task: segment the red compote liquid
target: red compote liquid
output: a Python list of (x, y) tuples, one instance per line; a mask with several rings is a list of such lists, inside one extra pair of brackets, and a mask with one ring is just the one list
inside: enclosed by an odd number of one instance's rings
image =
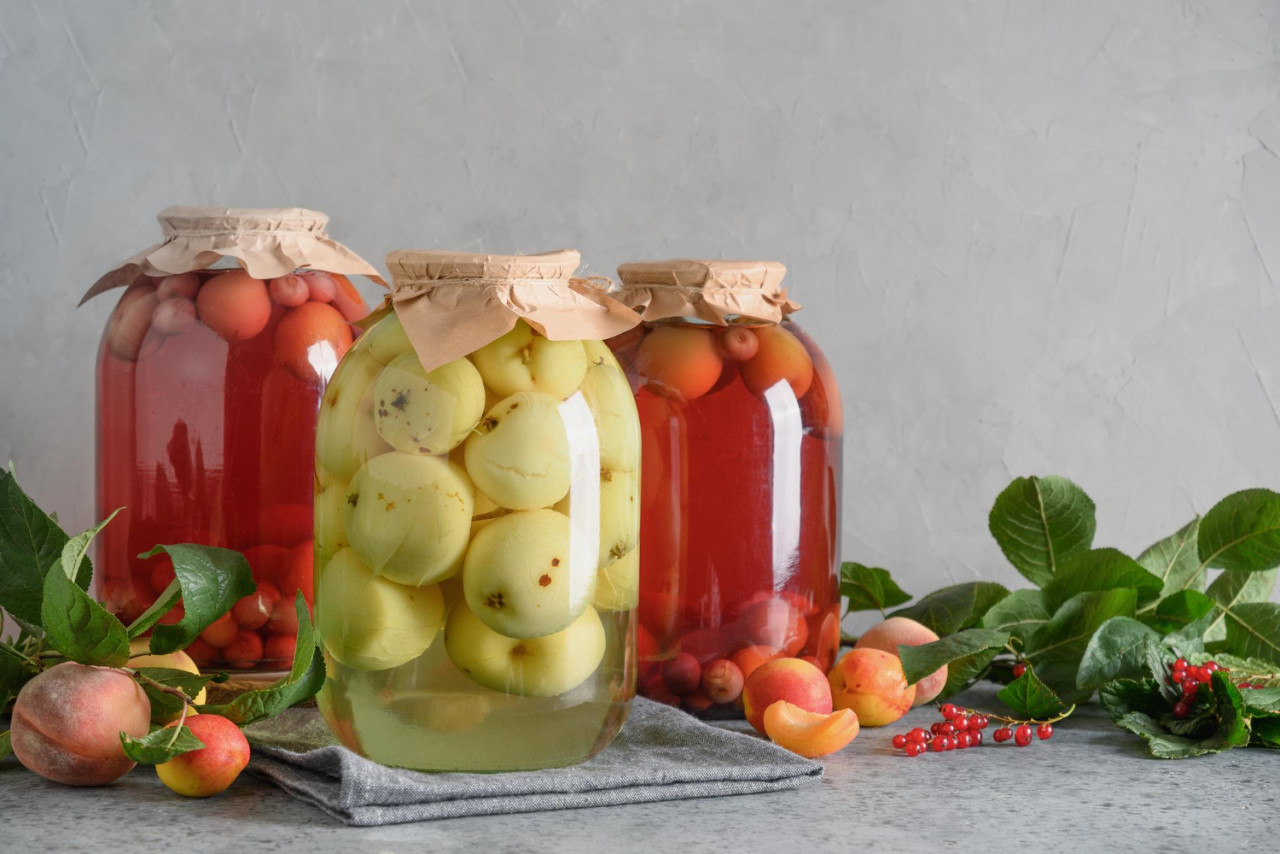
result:
[[(640, 626), (641, 692), (707, 716), (739, 716), (742, 702), (716, 680), (733, 669), (717, 662), (731, 660), (746, 678), (754, 667), (776, 656), (807, 657), (825, 672), (832, 666), (840, 640), (838, 554), (842, 423), (839, 396), (830, 368), (809, 337), (792, 322), (750, 330), (758, 342), (742, 351), (723, 343), (714, 352), (691, 336), (742, 336), (742, 329), (666, 323), (611, 342), (636, 387), (642, 434)], [(643, 337), (677, 328), (686, 339), (648, 347)], [(675, 351), (676, 367), (661, 364), (667, 347)]]
[[(298, 629), (293, 601), (298, 590), (312, 600), (312, 514), (315, 420), (324, 386), (356, 332), (348, 323), (365, 313), (364, 303), (345, 277), (308, 271), (266, 284), (240, 271), (207, 270), (133, 285), (122, 297), (103, 338), (98, 361), (97, 502), (99, 516), (124, 508), (98, 539), (97, 573), (102, 599), (127, 623), (143, 613), (174, 578), (168, 557), (137, 558), (155, 545), (188, 542), (237, 549), (249, 560), (258, 589), (207, 630), (186, 650), (200, 666), (245, 670), (285, 668), (291, 659)], [(175, 622), (180, 616), (180, 605), (160, 622)]]

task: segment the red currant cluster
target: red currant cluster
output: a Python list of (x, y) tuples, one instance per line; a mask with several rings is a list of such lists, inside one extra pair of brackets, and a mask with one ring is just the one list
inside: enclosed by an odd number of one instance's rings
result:
[[(1180, 688), (1182, 696), (1173, 706), (1173, 716), (1178, 719), (1187, 719), (1194, 704), (1200, 686), (1211, 681), (1212, 673), (1220, 671), (1227, 672), (1228, 670), (1212, 660), (1201, 666), (1191, 666), (1185, 658), (1179, 657), (1174, 663), (1169, 678), (1170, 684), (1176, 685)], [(1246, 687), (1244, 683), (1240, 687)]]
[[(929, 731), (918, 727), (906, 733), (893, 736), (892, 743), (895, 748), (903, 750), (908, 756), (917, 756), (928, 750), (939, 752), (979, 746), (985, 741), (983, 731), (989, 726), (990, 720), (987, 715), (947, 703), (940, 707), (942, 720), (932, 724)], [(1027, 746), (1031, 741), (1031, 726), (1027, 723), (1019, 723), (1016, 730), (1007, 725), (996, 729), (992, 735), (995, 742), (1002, 742), (1013, 739), (1018, 746)], [(1041, 723), (1036, 729), (1041, 740), (1047, 740), (1052, 736), (1053, 728), (1050, 723)]]

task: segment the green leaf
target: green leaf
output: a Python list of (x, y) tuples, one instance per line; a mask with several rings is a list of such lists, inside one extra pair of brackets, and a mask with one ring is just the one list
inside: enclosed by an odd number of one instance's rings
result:
[(1198, 571), (1200, 562), (1197, 551), (1197, 540), (1200, 521), (1198, 516), (1174, 534), (1154, 544), (1137, 557), (1137, 563), (1160, 578), (1163, 583), (1162, 596), (1167, 596), (1176, 591), (1186, 589), (1194, 584), (1196, 589), (1203, 589), (1203, 577)]
[(1228, 613), (1226, 644), (1226, 652), (1243, 657), (1256, 657), (1280, 663), (1280, 604), (1268, 602), (1240, 604)]
[(0, 470), (0, 607), (26, 626), (35, 627), (40, 625), (45, 573), (57, 563), (68, 538), (63, 530), (23, 492), (11, 472)]
[(999, 653), (1000, 649), (988, 649), (964, 657), (951, 662), (948, 666), (948, 678), (943, 690), (936, 699), (940, 702), (949, 699), (964, 690), (985, 673), (994, 659)]
[[(1253, 689), (1239, 689), (1246, 712), (1252, 715), (1280, 715), (1280, 687), (1273, 688)], [(1230, 679), (1236, 679), (1236, 675), (1232, 673)]]
[(129, 659), (129, 639), (123, 624), (100, 604), (92, 599), (61, 570), (48, 572), (45, 577), (41, 621), (50, 644), (59, 652), (71, 660), (90, 665), (123, 666)]
[(142, 635), (156, 625), (160, 619), (166, 615), (181, 598), (181, 586), (176, 577), (146, 610), (127, 627), (128, 636), (133, 639)]
[(942, 637), (976, 626), (991, 607), (1009, 595), (1007, 588), (992, 582), (968, 582), (939, 589), (927, 595), (911, 606), (893, 612), (890, 616), (907, 617), (921, 623)]
[(1233, 747), (1223, 735), (1216, 733), (1204, 739), (1176, 735), (1168, 732), (1152, 716), (1139, 712), (1129, 712), (1116, 721), (1117, 725), (1145, 739), (1151, 755), (1164, 759), (1179, 759), (1220, 752)]
[(1079, 696), (1076, 683), (1080, 662), (1094, 632), (1108, 620), (1117, 616), (1134, 616), (1136, 608), (1136, 592), (1130, 588), (1082, 593), (1066, 601), (1055, 613), (1051, 619), (1028, 640), (1025, 657), (1035, 667), (1040, 678), (1068, 701), (1072, 701)]
[(325, 678), (325, 667), (322, 653), (318, 645), (302, 594), (298, 592), (295, 603), (299, 624), (295, 656), (290, 674), (266, 688), (243, 693), (226, 704), (198, 707), (201, 713), (219, 714), (242, 726), (270, 717), (315, 695), (323, 686)]
[(1280, 749), (1280, 718), (1267, 718), (1265, 719), (1255, 719), (1252, 723), (1250, 744), (1273, 749)]
[(1217, 605), (1214, 617), (1204, 636), (1211, 641), (1224, 640), (1226, 636), (1226, 622), (1232, 609), (1238, 605), (1251, 602), (1269, 602), (1276, 583), (1277, 569), (1251, 573), (1224, 571), (1209, 586), (1206, 593)]
[(242, 554), (232, 550), (194, 544), (159, 545), (138, 557), (146, 559), (161, 553), (167, 554), (172, 561), (176, 579), (181, 589), (185, 615), (175, 625), (155, 625), (149, 650), (154, 654), (166, 654), (186, 647), (207, 627), (227, 612), (238, 601), (256, 590), (249, 565)]
[(122, 731), (120, 737), (125, 754), (136, 763), (147, 765), (154, 765), (162, 763), (182, 754), (201, 749), (205, 746), (187, 726), (158, 728), (141, 738), (134, 738)]
[(887, 570), (867, 566), (854, 562), (844, 562), (841, 566), (840, 593), (848, 599), (848, 612), (875, 610), (883, 612), (887, 608), (908, 602), (913, 597), (900, 589)]
[(0, 714), (3, 714), (10, 701), (15, 699), (22, 686), (35, 675), (34, 669), (23, 661), (11, 645), (4, 643), (0, 643)]
[(1170, 712), (1170, 705), (1162, 695), (1159, 684), (1154, 679), (1144, 678), (1142, 679), (1117, 679), (1108, 683), (1099, 690), (1099, 698), (1101, 703), (1111, 716), (1114, 723), (1129, 712), (1138, 712), (1155, 718)]
[(1160, 600), (1153, 611), (1141, 615), (1142, 621), (1162, 635), (1182, 629), (1194, 623), (1214, 610), (1214, 602), (1206, 595), (1194, 590), (1187, 589), (1174, 592)]
[(1008, 632), (975, 628), (962, 631), (931, 643), (915, 646), (899, 645), (898, 652), (908, 684), (914, 684), (932, 674), (943, 666), (966, 656), (988, 649), (1001, 649), (1008, 643), (1010, 636)]
[(1094, 503), (1078, 486), (1065, 478), (1051, 476), (1017, 478), (997, 497), (989, 517), (990, 530), (1008, 560), (1029, 580), (1042, 587), (1052, 580), (1060, 564), (1091, 547), (1096, 527)]
[[(202, 689), (211, 681), (211, 677), (177, 669), (146, 667), (135, 671), (140, 675), (163, 685), (176, 688), (184, 693), (193, 702)], [(183, 704), (181, 700), (149, 683), (143, 679), (138, 681), (151, 702), (152, 720), (158, 722), (167, 722), (181, 713)]]
[(1247, 678), (1254, 677), (1270, 678), (1277, 670), (1276, 663), (1264, 659), (1235, 656), (1228, 653), (1220, 653), (1213, 657), (1222, 667), (1231, 669), (1233, 677)]
[(69, 539), (65, 544), (60, 554), (60, 565), (63, 572), (83, 590), (88, 591), (92, 578), (92, 566), (87, 556), (88, 549), (93, 539), (121, 510), (117, 509), (97, 525)]
[(1024, 673), (999, 691), (998, 698), (1013, 710), (1016, 716), (1025, 719), (1042, 719), (1054, 717), (1064, 709), (1065, 705), (1059, 696), (1036, 675), (1034, 668), (1029, 667)]
[(1217, 567), (1238, 572), (1255, 572), (1274, 568), (1280, 565), (1280, 495), (1268, 489), (1249, 489), (1227, 496), (1206, 513), (1200, 525), (1198, 536), (1199, 573), (1206, 567)]
[(0, 759), (3, 759), (12, 753), (11, 735), (9, 730), (0, 733)]
[(1091, 692), (1115, 679), (1140, 677), (1146, 673), (1146, 646), (1149, 639), (1158, 639), (1159, 635), (1142, 623), (1134, 619), (1120, 616), (1112, 618), (1103, 623), (1091, 637), (1082, 656), (1075, 683), (1079, 689)]
[(1014, 591), (988, 609), (980, 622), (984, 628), (1007, 631), (1025, 645), (1026, 639), (1050, 619), (1052, 613), (1047, 607), (1043, 591), (1036, 589), (1023, 589)]
[(1053, 612), (1066, 600), (1079, 593), (1127, 588), (1136, 589), (1138, 604), (1155, 600), (1162, 588), (1161, 580), (1143, 568), (1132, 559), (1115, 549), (1104, 548), (1085, 552), (1060, 563), (1056, 576), (1043, 588), (1048, 608)]

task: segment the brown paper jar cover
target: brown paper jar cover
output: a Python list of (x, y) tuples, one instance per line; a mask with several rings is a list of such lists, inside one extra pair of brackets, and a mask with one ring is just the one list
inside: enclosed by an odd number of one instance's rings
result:
[(786, 271), (785, 265), (773, 261), (675, 259), (663, 261), (627, 262), (618, 268), (622, 288), (616, 295), (619, 301), (640, 313), (647, 323), (670, 318), (693, 318), (717, 325), (758, 322), (776, 323), (802, 306), (789, 299), (781, 283)]
[(373, 266), (346, 247), (330, 238), (325, 230), (330, 218), (321, 212), (299, 208), (235, 208), (172, 206), (157, 214), (165, 240), (126, 259), (96, 281), (82, 299), (80, 304), (110, 289), (131, 285), (143, 277), (161, 277), (207, 268), (224, 256), (236, 258), (249, 275), (258, 279), (272, 279), (303, 268), (346, 275), (363, 275), (380, 284), (386, 284)]
[(550, 340), (606, 340), (638, 325), (639, 315), (605, 293), (598, 279), (575, 278), (581, 255), (572, 249), (533, 255), (478, 254), (447, 251), (396, 250), (387, 255), (386, 264), (392, 279), (392, 292), (387, 298), (390, 309), (395, 312), (426, 371), (467, 355), (502, 336), (523, 319), (536, 331)]

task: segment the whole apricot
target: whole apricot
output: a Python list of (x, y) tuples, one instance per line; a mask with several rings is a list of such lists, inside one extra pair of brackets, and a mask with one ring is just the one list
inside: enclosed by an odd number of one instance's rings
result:
[(852, 709), (862, 725), (873, 727), (883, 726), (898, 720), (910, 710), (915, 699), (916, 689), (914, 685), (908, 685), (898, 656), (877, 649), (863, 648), (849, 651), (837, 663), (828, 677), (834, 707), (838, 709)]
[(745, 718), (759, 733), (764, 733), (764, 712), (773, 703), (784, 700), (808, 712), (828, 715), (833, 709), (832, 690), (825, 675), (810, 663), (794, 658), (780, 658), (761, 665), (746, 680), (742, 694)]
[(308, 301), (310, 294), (306, 283), (299, 275), (291, 274), (269, 280), (268, 285), (269, 294), (273, 301), (282, 306), (289, 308), (297, 307)]
[(310, 300), (322, 303), (331, 303), (334, 299), (337, 289), (336, 283), (329, 273), (317, 271), (304, 271), (301, 275), (309, 290)]
[(280, 594), (270, 582), (259, 582), (256, 590), (236, 603), (232, 608), (231, 612), (238, 624), (245, 629), (257, 629), (267, 624), (270, 619)]
[[(898, 646), (917, 646), (939, 641), (938, 635), (921, 623), (904, 617), (890, 617), (867, 631), (858, 640), (855, 647), (877, 649), (898, 656)], [(914, 705), (919, 706), (929, 702), (939, 695), (945, 686), (948, 676), (948, 667), (944, 665), (936, 671), (915, 683), (916, 691)]]
[(211, 277), (197, 293), (196, 304), (200, 320), (228, 343), (232, 343), (253, 338), (265, 329), (271, 317), (271, 302), (266, 284), (242, 270), (234, 270)]
[(687, 401), (705, 394), (715, 385), (723, 370), (723, 361), (716, 347), (714, 336), (709, 330), (671, 326), (652, 329), (641, 343), (636, 357), (635, 368), (646, 388), (664, 396)]
[(788, 601), (779, 597), (769, 597), (747, 605), (740, 614), (738, 622), (742, 625), (746, 636), (755, 644), (772, 647), (789, 656), (796, 655), (804, 646), (808, 638), (808, 624), (803, 614)]
[(781, 651), (773, 647), (761, 645), (753, 645), (736, 651), (731, 657), (733, 662), (742, 672), (745, 679), (749, 679), (753, 672), (761, 666), (782, 656)]
[(759, 346), (756, 355), (740, 364), (740, 373), (746, 386), (755, 394), (761, 394), (785, 379), (791, 386), (796, 398), (802, 397), (808, 390), (813, 380), (814, 368), (811, 357), (800, 341), (791, 332), (780, 326), (770, 326), (754, 329)]
[(26, 768), (49, 779), (69, 785), (88, 786), (106, 784), (128, 773), (136, 764), (124, 754), (119, 735), (122, 731), (137, 739), (149, 733), (151, 705), (139, 684), (119, 670), (67, 662), (54, 666), (34, 677), (20, 690), (12, 711), (11, 736), (13, 753)]
[(729, 703), (735, 700), (741, 695), (745, 681), (742, 670), (729, 659), (718, 659), (711, 662), (702, 670), (702, 690), (715, 703)]
[(756, 354), (759, 348), (759, 342), (752, 330), (744, 327), (731, 327), (717, 331), (716, 340), (719, 351), (724, 358), (739, 362), (748, 360)]
[(283, 573), (280, 577), (280, 595), (292, 602), (297, 591), (301, 591), (308, 605), (314, 604), (314, 546), (312, 541), (307, 541), (292, 548), (289, 552)]
[(151, 325), (154, 311), (159, 301), (154, 287), (146, 284), (135, 284), (126, 290), (109, 319), (105, 336), (108, 349), (118, 359), (132, 362), (137, 360)]
[(695, 692), (700, 685), (702, 673), (701, 667), (697, 659), (687, 653), (681, 653), (673, 658), (664, 662), (661, 667), (662, 674), (668, 688), (674, 695), (681, 696)]
[(353, 322), (361, 319), (369, 313), (366, 303), (349, 279), (345, 275), (334, 273), (330, 274), (336, 286), (334, 295), (333, 304), (347, 321)]
[(228, 612), (220, 617), (208, 626), (201, 633), (199, 637), (213, 646), (220, 649), (231, 643), (236, 637), (240, 630), (240, 626), (236, 621), (232, 613)]
[(222, 649), (222, 655), (233, 669), (251, 669), (263, 656), (263, 642), (260, 636), (255, 632), (243, 630), (238, 631), (234, 639)]
[(201, 749), (182, 754), (156, 766), (157, 774), (166, 786), (179, 794), (190, 797), (208, 797), (221, 792), (228, 788), (247, 765), (250, 757), (250, 748), (246, 738), (237, 726), (227, 718), (211, 714), (203, 714), (186, 720), (185, 724), (204, 745)]
[(306, 382), (317, 382), (328, 379), (353, 342), (351, 327), (341, 313), (330, 305), (317, 302), (308, 302), (287, 312), (278, 325), (274, 338), (274, 350), (277, 361), (294, 376)]
[(779, 701), (770, 705), (765, 711), (763, 720), (765, 734), (778, 745), (807, 758), (814, 758), (836, 752), (851, 742), (857, 735), (860, 729), (858, 717), (850, 709), (842, 709), (829, 714), (811, 713), (787, 701)]
[(297, 641), (296, 635), (284, 634), (271, 634), (265, 642), (263, 656), (265, 660), (273, 662), (292, 662), (295, 654)]
[(160, 301), (155, 307), (152, 317), (152, 324), (156, 331), (163, 335), (175, 335), (184, 332), (194, 324), (196, 319), (196, 307), (193, 300), (177, 297)]

